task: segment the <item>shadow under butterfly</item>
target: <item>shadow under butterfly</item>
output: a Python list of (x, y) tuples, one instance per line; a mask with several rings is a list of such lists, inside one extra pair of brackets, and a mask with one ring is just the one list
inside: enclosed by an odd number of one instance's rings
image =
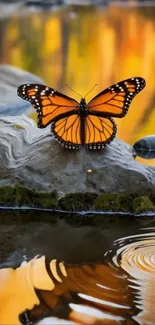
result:
[(132, 100), (145, 86), (145, 80), (140, 77), (133, 77), (125, 80), (111, 86), (98, 94), (92, 99), (87, 104), (85, 98), (81, 98), (80, 102), (78, 102), (74, 99), (63, 94), (52, 88), (38, 84), (24, 84), (19, 86), (17, 92), (20, 97), (30, 102), (36, 110), (38, 114), (38, 128), (44, 128), (50, 124), (51, 124), (51, 131), (53, 135), (61, 144), (63, 146), (68, 149), (80, 149), (81, 144), (87, 149), (102, 149), (114, 139), (116, 135), (117, 127), (113, 117), (120, 118), (124, 117), (127, 113)]

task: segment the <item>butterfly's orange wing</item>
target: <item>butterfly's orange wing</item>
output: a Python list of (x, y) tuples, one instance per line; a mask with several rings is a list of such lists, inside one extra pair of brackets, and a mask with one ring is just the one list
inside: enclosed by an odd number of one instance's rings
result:
[(133, 78), (127, 79), (116, 84), (108, 88), (101, 92), (96, 96), (89, 102), (87, 107), (90, 114), (93, 114), (97, 116), (112, 117), (118, 117), (120, 118), (125, 116), (126, 115), (132, 100), (135, 96), (137, 94), (145, 87), (145, 82), (144, 78), (137, 77)]
[(49, 124), (64, 116), (72, 115), (73, 114), (77, 112), (79, 108), (79, 103), (75, 100), (53, 89), (43, 85), (37, 84), (25, 84), (18, 87), (18, 95), (22, 98), (30, 102), (36, 110), (38, 114), (38, 126), (39, 128), (43, 128), (47, 126)]
[(78, 149), (80, 148), (81, 140), (80, 133), (81, 127), (81, 123), (80, 116), (76, 114), (75, 114), (61, 118), (55, 122), (53, 122), (51, 126), (51, 130), (56, 139), (66, 148), (71, 149)]
[(117, 128), (115, 122), (111, 117), (122, 117), (126, 115), (130, 104), (135, 95), (145, 87), (145, 80), (142, 78), (136, 77), (138, 78), (131, 78), (118, 83), (101, 92), (89, 102), (86, 108), (86, 114), (84, 118), (81, 118), (79, 114), (80, 110), (80, 104), (72, 98), (62, 94), (51, 88), (42, 85), (30, 84), (21, 85), (18, 89), (18, 95), (24, 99), (29, 100), (38, 113), (38, 127), (45, 127), (52, 122), (52, 126), (51, 129), (53, 134), (64, 147), (71, 149), (79, 149), (80, 145), (84, 144), (87, 149), (100, 149), (113, 140), (115, 136)]
[(120, 118), (126, 115), (131, 102), (135, 95), (142, 90), (145, 86), (145, 79), (138, 77), (136, 78), (131, 78), (120, 82), (108, 88), (101, 92), (90, 101), (87, 106), (87, 114), (85, 122), (85, 147), (88, 149), (101, 149), (113, 140), (116, 134), (117, 127), (114, 121), (111, 117), (118, 117)]
[(110, 118), (101, 117), (93, 115), (89, 115), (86, 117), (85, 124), (85, 147), (88, 149), (101, 149), (104, 147), (113, 140), (116, 134), (117, 128), (117, 127), (113, 119), (109, 117)]

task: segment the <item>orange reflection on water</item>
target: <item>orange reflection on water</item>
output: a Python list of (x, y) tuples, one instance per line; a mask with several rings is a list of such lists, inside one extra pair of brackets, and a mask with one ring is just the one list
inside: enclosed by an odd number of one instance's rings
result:
[(77, 265), (68, 264), (55, 260), (51, 260), (48, 264), (44, 256), (43, 257), (33, 259), (27, 263), (25, 262), (18, 268), (14, 270), (10, 268), (0, 270), (0, 324), (21, 324), (19, 320), (19, 315), (27, 310), (29, 321), (36, 321), (45, 317), (54, 316), (68, 318), (81, 324), (119, 324), (131, 314), (132, 296), (127, 286), (127, 278), (122, 271), (110, 267), (103, 264)]
[[(155, 238), (154, 233), (148, 233), (146, 237), (142, 239), (143, 235), (132, 236), (127, 238), (128, 239), (128, 243), (123, 246), (117, 250), (117, 254), (113, 259), (114, 263), (121, 266), (122, 269), (130, 275), (129, 280), (129, 287), (134, 290), (136, 290), (134, 301), (137, 309), (137, 315), (133, 317), (138, 323), (143, 325), (148, 324), (155, 324), (155, 311), (154, 307), (155, 299), (155, 293), (154, 289), (155, 283)], [(129, 243), (130, 239), (134, 240), (134, 242)]]

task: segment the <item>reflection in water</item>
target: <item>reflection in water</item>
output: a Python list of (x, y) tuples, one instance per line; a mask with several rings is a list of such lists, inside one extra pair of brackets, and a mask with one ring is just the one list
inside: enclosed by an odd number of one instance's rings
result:
[(116, 255), (112, 258), (115, 265), (119, 266), (130, 275), (129, 280), (128, 286), (134, 291), (136, 290), (134, 301), (137, 309), (140, 310), (134, 318), (138, 323), (143, 324), (155, 324), (155, 311), (154, 309), (155, 295), (154, 289), (155, 283), (155, 229), (154, 228), (147, 234), (141, 234), (120, 239), (115, 241), (116, 249)]
[[(35, 324), (40, 320), (46, 317), (56, 317), (78, 323), (83, 324), (135, 324), (136, 321), (140, 324), (154, 324), (155, 319), (154, 306), (155, 296), (152, 289), (155, 283), (155, 228), (146, 228), (136, 235), (126, 236), (126, 232), (131, 233), (130, 225), (127, 230), (123, 230), (124, 237), (120, 236), (120, 224), (119, 227), (119, 234), (116, 232), (117, 226), (108, 235), (108, 230), (104, 226), (102, 232), (100, 228), (80, 227), (76, 228), (59, 224), (57, 228), (49, 225), (43, 228), (42, 235), (40, 230), (42, 226), (34, 224), (30, 224), (29, 228), (25, 228), (22, 237), (20, 237), (26, 247), (33, 251), (32, 245), (38, 247), (41, 253), (43, 247), (48, 247), (48, 257), (42, 256), (31, 258), (29, 262), (23, 262), (20, 266), (13, 269), (9, 266), (0, 270), (0, 303), (3, 307), (0, 311), (0, 324), (26, 324), (26, 320)], [(60, 252), (55, 250), (60, 240), (60, 233), (67, 243), (61, 251), (65, 251), (70, 248), (75, 257), (76, 263), (63, 262), (49, 257), (51, 253), (56, 256)], [(100, 250), (100, 256), (99, 260), (103, 262), (78, 262), (78, 254), (82, 256), (83, 252), (81, 250), (87, 250), (87, 256), (91, 249), (92, 260), (95, 258), (96, 250)], [(118, 238), (105, 250), (106, 236), (110, 236)], [(92, 244), (88, 244), (91, 237)], [(136, 222), (134, 222), (134, 227), (136, 230)], [(74, 246), (73, 237), (76, 242)], [(31, 243), (29, 247), (27, 240)], [(95, 248), (93, 252), (93, 244)]]
[(4, 307), (0, 311), (0, 324), (20, 324), (19, 317), (19, 313), (21, 322), (25, 324), (25, 318), (34, 323), (41, 318), (49, 316), (57, 316), (63, 318), (67, 318), (83, 324), (93, 324), (97, 323), (106, 324), (114, 324), (124, 320), (129, 316), (131, 311), (132, 295), (127, 287), (127, 277), (122, 271), (103, 264), (92, 264), (74, 265), (68, 264), (54, 260), (47, 262), (44, 256), (30, 260), (28, 263), (24, 262), (20, 267), (15, 270), (9, 268), (0, 270), (0, 280), (1, 284), (0, 297), (1, 305)]

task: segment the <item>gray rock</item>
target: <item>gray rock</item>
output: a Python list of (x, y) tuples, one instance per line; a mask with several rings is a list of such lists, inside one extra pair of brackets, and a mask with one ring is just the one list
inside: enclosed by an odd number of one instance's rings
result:
[(27, 5), (31, 5), (40, 6), (43, 8), (49, 7), (52, 6), (59, 6), (63, 5), (65, 1), (63, 0), (28, 0), (24, 3)]
[(106, 5), (110, 4), (110, 1), (108, 0), (64, 0), (65, 4), (68, 5), (78, 5), (87, 6), (91, 6)]
[(19, 16), (24, 15), (28, 11), (26, 10), (29, 6), (37, 9), (38, 8), (42, 10), (47, 9), (52, 9), (56, 7), (58, 8), (63, 5), (65, 5), (65, 0), (5, 0), (0, 0), (0, 20), (5, 18), (5, 19), (15, 14)]
[(5, 185), (11, 185), (19, 183), (23, 183), (24, 186), (33, 188), (39, 190), (49, 191), (56, 190), (59, 197), (72, 192), (93, 192), (97, 193), (104, 192), (111, 192), (116, 193), (127, 192), (131, 193), (137, 191), (150, 189), (155, 187), (155, 168), (153, 167), (144, 165), (135, 161), (134, 156), (134, 149), (129, 145), (116, 138), (108, 147), (100, 151), (89, 151), (84, 148), (78, 151), (70, 151), (63, 148), (52, 136), (50, 132), (50, 126), (45, 129), (38, 129), (33, 120), (25, 116), (17, 117), (0, 117), (0, 186)]
[(30, 102), (23, 101), (22, 99), (17, 96), (17, 87), (21, 84), (29, 82), (32, 83), (44, 83), (44, 81), (40, 78), (32, 74), (18, 68), (14, 67), (10, 65), (0, 65), (0, 115), (19, 115), (23, 113), (32, 107), (29, 103)]
[(25, 2), (25, 0), (12, 1), (2, 0), (4, 1), (0, 1), (0, 21), (2, 18), (2, 20), (7, 18), (11, 16), (15, 13), (19, 12)]
[(138, 156), (139, 156), (145, 159), (151, 159), (155, 158), (155, 135), (151, 135), (144, 137), (136, 142), (133, 146)]

